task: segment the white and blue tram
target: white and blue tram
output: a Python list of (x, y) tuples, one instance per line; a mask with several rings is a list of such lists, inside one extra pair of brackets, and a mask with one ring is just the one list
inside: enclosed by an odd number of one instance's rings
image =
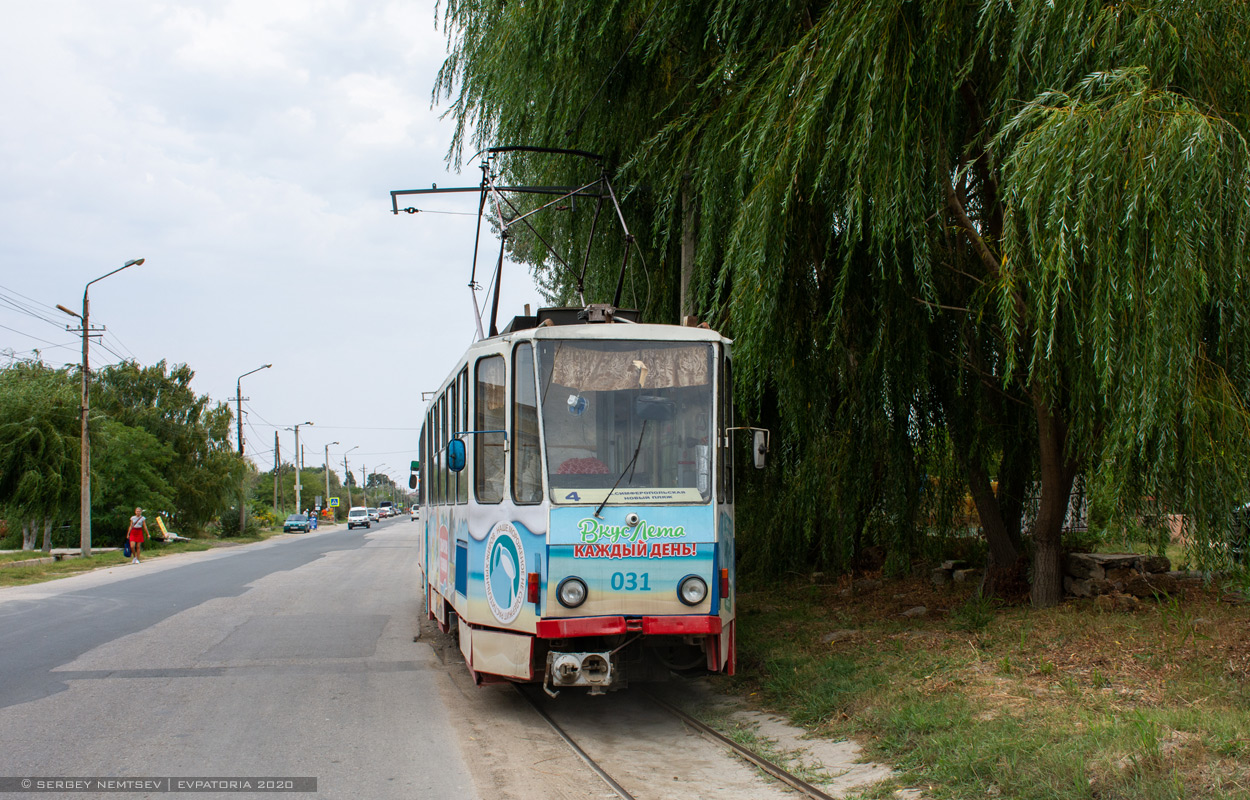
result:
[[(543, 309), (470, 346), (427, 406), (413, 478), (418, 475), (424, 541), (418, 561), (429, 614), (444, 631), (455, 633), (475, 681), (541, 682), (549, 692), (574, 685), (597, 692), (676, 671), (735, 672), (734, 519), (730, 340), (705, 327), (632, 323), (632, 312), (593, 306), (584, 309)], [(758, 459), (767, 445), (757, 434)]]

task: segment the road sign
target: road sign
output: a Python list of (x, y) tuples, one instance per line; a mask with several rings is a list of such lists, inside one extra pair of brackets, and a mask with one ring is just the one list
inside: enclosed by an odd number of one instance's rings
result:
[(329, 507), (333, 508), (337, 508), (339, 506), (340, 500), (338, 497), (330, 497), (328, 501)]

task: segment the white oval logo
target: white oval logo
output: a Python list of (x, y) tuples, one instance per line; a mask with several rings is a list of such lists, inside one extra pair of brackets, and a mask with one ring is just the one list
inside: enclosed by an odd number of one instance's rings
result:
[(494, 527), (487, 541), (484, 569), (484, 581), (487, 600), (493, 615), (502, 623), (511, 623), (518, 617), (526, 595), (527, 579), (525, 560), (520, 537), (514, 526), (506, 522), (501, 522)]

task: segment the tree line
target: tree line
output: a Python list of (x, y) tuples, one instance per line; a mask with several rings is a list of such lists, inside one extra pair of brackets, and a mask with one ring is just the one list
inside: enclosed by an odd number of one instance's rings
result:
[[(170, 366), (164, 360), (146, 368), (128, 360), (102, 369), (92, 375), (90, 418), (93, 526), (101, 541), (120, 541), (135, 506), (166, 516), (170, 524), (186, 529), (199, 529), (214, 519), (235, 494), (245, 469), (228, 441), (232, 416), (228, 405), (195, 393), (189, 385), (195, 373), (185, 364)], [(51, 545), (54, 531), (72, 526), (72, 536), (64, 536), (65, 543), (76, 542), (80, 505), (80, 398), (81, 375), (77, 367), (52, 368), (37, 360), (16, 362), (0, 371), (0, 518), (7, 523), (10, 538), (20, 529), (23, 547), (32, 547), (40, 537), (45, 549)]]
[[(653, 322), (694, 313), (735, 340), (736, 398), (753, 423), (776, 429), (772, 466), (739, 494), (743, 564), (772, 576), (798, 569), (845, 569), (873, 548), (885, 552), (887, 569), (904, 570), (944, 531), (957, 527), (965, 497), (974, 505), (992, 579), (1028, 576), (1035, 606), (1059, 602), (1065, 517), (1075, 481), (1086, 487), (1092, 526), (1127, 526), (1168, 513), (1183, 515), (1194, 560), (1207, 563), (1250, 487), (1250, 274), (1245, 267), (1250, 226), (1250, 5), (1214, 0), (1192, 2), (872, 0), (851, 4), (811, 0), (451, 2), (442, 11), (450, 48), (434, 91), (457, 123), (448, 161), (493, 144), (576, 148), (604, 155), (646, 259), (632, 261), (625, 296)], [(582, 254), (593, 235), (599, 247), (585, 281), (587, 298), (611, 299), (626, 242), (594, 225), (595, 203), (580, 200), (534, 222), (538, 234), (517, 233), (508, 243), (513, 258), (528, 262), (551, 302), (573, 302), (578, 276), (537, 247), (537, 235)], [(587, 181), (579, 163), (518, 151), (499, 159), (507, 184), (578, 186)]]

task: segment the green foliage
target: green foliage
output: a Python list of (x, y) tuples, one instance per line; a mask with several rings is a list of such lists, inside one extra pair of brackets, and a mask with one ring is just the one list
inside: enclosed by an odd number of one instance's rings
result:
[(117, 422), (145, 431), (168, 448), (169, 456), (163, 474), (172, 493), (172, 506), (159, 508), (170, 512), (173, 520), (182, 526), (197, 527), (209, 521), (237, 493), (243, 465), (228, 443), (232, 416), (228, 406), (223, 403), (211, 404), (208, 395), (197, 395), (189, 385), (195, 373), (185, 364), (169, 368), (163, 360), (154, 365), (144, 368), (133, 362), (126, 362), (103, 369), (93, 403), (98, 410)]
[[(194, 373), (183, 364), (168, 371), (164, 362), (144, 369), (129, 361), (103, 369), (92, 386), (90, 427), (92, 483), (93, 540), (102, 544), (119, 544), (136, 505), (151, 514), (161, 511), (187, 529), (203, 525), (236, 492), (242, 465), (227, 443), (231, 418), (229, 408), (194, 393), (189, 384)], [(63, 531), (61, 525), (78, 519), (80, 494), (80, 460), (79, 377), (71, 371), (50, 369), (37, 362), (20, 362), (0, 371), (0, 511), (19, 528), (26, 521), (52, 526), (61, 545), (77, 542), (77, 529)]]
[[(892, 565), (906, 564), (963, 501), (964, 491), (939, 491), (939, 507), (920, 500), (931, 475), (972, 490), (990, 551), (1009, 561), (1022, 551), (1025, 488), (1040, 482), (1042, 507), (1033, 531), (1037, 558), (1055, 558), (1069, 486), (1078, 473), (1111, 521), (1133, 520), (1149, 497), (1191, 517), (1197, 543), (1223, 534), (1227, 513), (1250, 483), (1247, 234), (1250, 229), (1250, 151), (1245, 140), (1250, 104), (1250, 7), (1243, 3), (1079, 0), (1069, 3), (875, 0), (854, 4), (736, 0), (694, 3), (450, 0), (443, 18), (452, 45), (435, 89), (457, 124), (452, 161), (470, 144), (573, 146), (605, 154), (646, 258), (632, 263), (627, 294), (653, 321), (675, 320), (683, 199), (697, 208), (693, 302), (699, 314), (735, 340), (738, 405), (752, 421), (775, 428), (773, 468), (740, 493), (743, 537), (772, 575), (801, 564), (844, 567), (871, 545), (887, 547)], [(570, 184), (585, 179), (583, 166), (515, 153), (501, 162), (509, 182)], [(555, 301), (573, 300), (574, 276), (522, 234), (509, 244)], [(542, 236), (580, 254), (589, 239), (594, 208), (584, 203), (536, 222)], [(624, 243), (601, 230), (585, 288), (588, 300), (610, 300)]]
[(73, 516), (77, 508), (80, 467), (80, 432), (79, 397), (71, 377), (65, 370), (53, 370), (37, 362), (19, 362), (0, 372), (0, 514), (8, 519), (11, 535), (16, 535), (23, 524), (54, 525)]

